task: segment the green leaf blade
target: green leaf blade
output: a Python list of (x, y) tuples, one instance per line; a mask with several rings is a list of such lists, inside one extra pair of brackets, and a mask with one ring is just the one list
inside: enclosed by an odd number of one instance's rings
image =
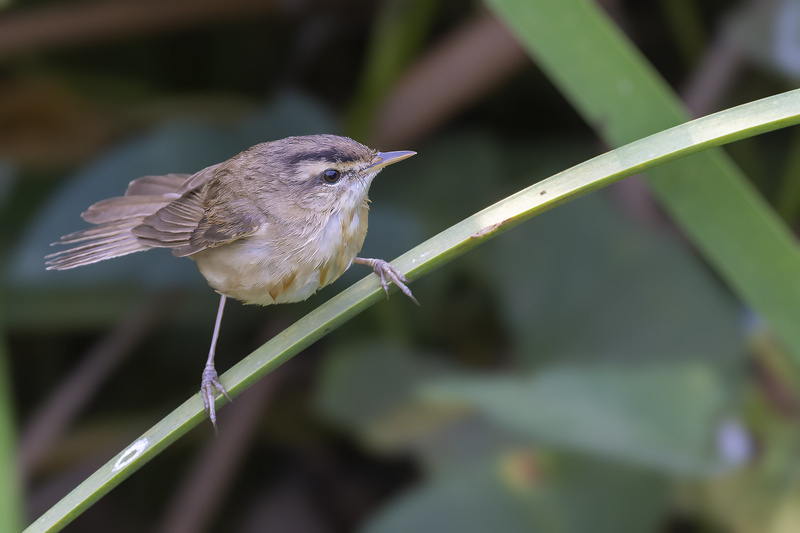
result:
[[(800, 315), (800, 254), (791, 233), (726, 155), (712, 151), (649, 172), (648, 183), (656, 196), (715, 268), (741, 297), (762, 315), (789, 349), (796, 361), (800, 362), (800, 329), (795, 327), (796, 317)], [(604, 140), (614, 147), (658, 130), (684, 121), (688, 116), (678, 97), (595, 3), (581, 0), (490, 0), (489, 5), (512, 30), (551, 79)], [(686, 133), (697, 146), (704, 146), (729, 126), (760, 129), (751, 122), (754, 115), (744, 113), (736, 117), (705, 121), (702, 126)], [(774, 100), (757, 113), (779, 121), (785, 106), (795, 105), (796, 101)], [(740, 138), (732, 132), (725, 141)]]

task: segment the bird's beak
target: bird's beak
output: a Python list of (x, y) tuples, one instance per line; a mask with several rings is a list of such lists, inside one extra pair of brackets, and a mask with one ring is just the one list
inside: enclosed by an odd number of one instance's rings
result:
[(410, 151), (395, 151), (391, 152), (380, 152), (376, 154), (373, 164), (365, 170), (373, 171), (381, 169), (387, 166), (408, 158), (416, 154), (416, 152)]

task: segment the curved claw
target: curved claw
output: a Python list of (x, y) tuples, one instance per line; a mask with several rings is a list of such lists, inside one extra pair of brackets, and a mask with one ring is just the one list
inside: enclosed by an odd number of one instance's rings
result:
[(201, 396), (203, 400), (205, 410), (213, 426), (214, 426), (215, 434), (219, 434), (216, 423), (216, 411), (215, 407), (216, 393), (218, 392), (224, 395), (230, 402), (231, 400), (225, 388), (219, 380), (217, 372), (213, 365), (205, 367), (202, 375), (201, 386)]
[(353, 262), (370, 266), (373, 270), (380, 278), (382, 286), (388, 298), (389, 294), (387, 278), (391, 282), (395, 284), (400, 290), (416, 304), (420, 305), (406, 284), (409, 282), (399, 270), (388, 262), (382, 259), (356, 258)]

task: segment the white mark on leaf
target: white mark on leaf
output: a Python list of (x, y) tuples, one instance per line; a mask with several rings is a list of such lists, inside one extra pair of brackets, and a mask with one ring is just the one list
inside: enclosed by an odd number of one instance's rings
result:
[(126, 467), (141, 455), (147, 449), (149, 442), (149, 438), (144, 437), (135, 442), (124, 451), (116, 462), (112, 471), (117, 472)]

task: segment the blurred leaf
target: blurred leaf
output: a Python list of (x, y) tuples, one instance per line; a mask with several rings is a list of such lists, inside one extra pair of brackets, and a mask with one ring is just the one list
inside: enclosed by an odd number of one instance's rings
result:
[(796, 179), (800, 174), (800, 131), (795, 131), (791, 141), (788, 157), (786, 161), (785, 166), (781, 173), (781, 181), (779, 189), (775, 197), (776, 209), (781, 216), (790, 224), (794, 223), (800, 215), (800, 179)]
[(503, 274), (490, 276), (502, 304), (498, 307), (513, 335), (519, 354), (530, 363), (577, 357), (605, 360), (634, 360), (670, 357), (712, 359), (720, 362), (744, 363), (745, 345), (737, 304), (687, 247), (669, 234), (633, 225), (604, 194), (594, 194), (542, 215), (536, 223), (497, 239), (487, 250), (492, 272)]
[(457, 532), (462, 533), (500, 531), (504, 533), (527, 532), (533, 530), (529, 512), (521, 501), (514, 497), (510, 487), (504, 485), (498, 471), (490, 465), (484, 464), (453, 477), (427, 484), (396, 499), (387, 507), (372, 516), (361, 530), (366, 533), (438, 533)]
[(137, 139), (128, 141), (100, 158), (70, 181), (42, 210), (40, 217), (31, 226), (12, 259), (8, 274), (9, 283), (16, 285), (40, 286), (89, 285), (129, 282), (148, 287), (179, 286), (204, 287), (205, 283), (192, 261), (176, 260), (168, 250), (158, 250), (143, 254), (134, 254), (112, 262), (103, 262), (84, 268), (54, 272), (44, 270), (44, 256), (55, 251), (47, 246), (64, 234), (87, 226), (78, 216), (93, 203), (106, 198), (122, 195), (130, 181), (144, 175), (196, 171), (224, 160), (255, 144), (292, 135), (325, 132), (333, 130), (332, 120), (316, 103), (287, 92), (269, 106), (231, 129), (207, 123), (171, 122)]
[[(738, 295), (764, 317), (778, 337), (785, 343), (796, 362), (800, 361), (800, 328), (796, 328), (796, 317), (800, 315), (800, 257), (795, 237), (762, 199), (738, 169), (722, 151), (710, 151), (648, 171), (648, 183), (660, 202), (686, 233), (694, 244)], [(612, 146), (618, 146), (657, 131), (683, 122), (688, 115), (677, 96), (595, 3), (582, 0), (490, 0), (489, 5), (510, 28), (542, 69), (599, 135)]]
[[(389, 533), (413, 531), (418, 533), (477, 532), (496, 531), (506, 533), (538, 531), (549, 532), (583, 532), (604, 533), (657, 531), (666, 507), (666, 492), (664, 483), (653, 476), (636, 470), (602, 463), (561, 457), (550, 461), (541, 455), (519, 450), (461, 471), (456, 475), (435, 479), (396, 499), (372, 518), (361, 531), (368, 533)], [(515, 462), (524, 472), (515, 471)]]
[(638, 367), (609, 365), (594, 367), (569, 366), (545, 369), (530, 377), (503, 377), (450, 380), (431, 385), (423, 390), (425, 399), (436, 402), (460, 402), (472, 406), (499, 424), (532, 437), (541, 442), (614, 458), (678, 473), (711, 473), (724, 466), (714, 446), (717, 430), (728, 401), (721, 378), (708, 368), (697, 365), (646, 366)]
[(558, 457), (554, 467), (553, 491), (565, 531), (577, 533), (657, 532), (662, 530), (664, 520), (670, 501), (669, 482), (656, 474), (616, 463), (567, 456), (562, 458)]
[(429, 359), (411, 356), (407, 350), (392, 343), (374, 341), (357, 345), (347, 344), (333, 351), (327, 356), (321, 369), (321, 379), (317, 391), (317, 403), (322, 413), (339, 424), (355, 431), (362, 431), (411, 398), (414, 386), (423, 378), (435, 376), (434, 366)]
[(4, 337), (0, 333), (0, 472), (4, 472), (0, 477), (0, 531), (19, 531), (25, 519), (23, 512), (21, 482), (18, 476), (16, 454), (15, 411), (12, 399), (12, 392), (10, 371)]
[[(323, 414), (340, 425), (364, 436), (374, 444), (379, 446), (402, 435), (424, 431), (426, 425), (431, 424), (435, 427), (440, 423), (432, 409), (414, 411), (410, 405), (415, 389), (421, 381), (441, 375), (444, 369), (444, 365), (439, 365), (430, 357), (412, 353), (397, 344), (384, 341), (375, 341), (356, 345), (348, 344), (339, 347), (327, 356), (321, 371), (316, 403)], [(396, 437), (386, 435), (387, 431)], [(426, 416), (434, 418), (426, 421)]]
[(348, 343), (338, 346), (327, 355), (320, 372), (315, 404), (324, 416), (349, 432), (363, 444), (380, 453), (412, 453), (429, 474), (451, 470), (460, 471), (496, 452), (510, 447), (526, 445), (526, 441), (501, 429), (481, 418), (473, 416), (465, 409), (419, 401), (417, 392), (421, 384), (447, 375), (454, 371), (435, 360), (433, 354), (415, 353), (387, 340), (357, 343)]

